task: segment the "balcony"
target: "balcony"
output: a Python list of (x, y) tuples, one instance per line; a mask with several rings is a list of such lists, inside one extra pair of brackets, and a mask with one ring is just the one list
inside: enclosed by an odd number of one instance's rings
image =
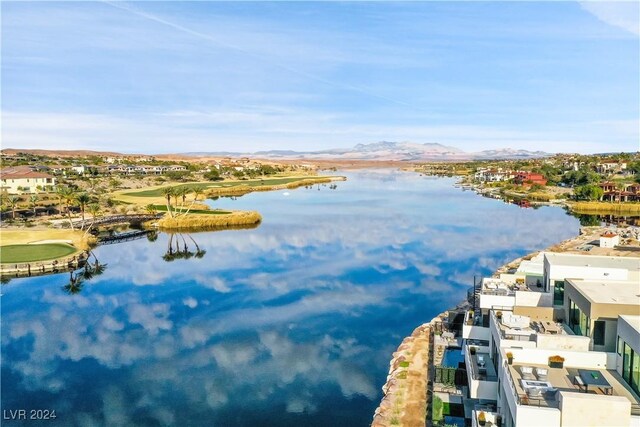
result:
[(472, 427), (481, 427), (481, 416), (484, 420), (484, 424), (483, 427), (498, 427), (502, 426), (502, 422), (501, 415), (496, 412), (492, 408), (486, 407), (487, 408), (477, 405), (475, 409), (472, 412)]
[(546, 365), (536, 364), (517, 364), (509, 365), (504, 362), (503, 367), (505, 374), (505, 383), (508, 383), (518, 405), (554, 408), (559, 408), (560, 398), (560, 392), (581, 393), (586, 393), (597, 396), (603, 399), (607, 399), (613, 396), (620, 396), (626, 398), (631, 404), (631, 416), (640, 416), (640, 401), (615, 370), (593, 369), (602, 375), (611, 386), (611, 390), (604, 390), (594, 386), (589, 386), (586, 392), (584, 386), (575, 385), (575, 377), (579, 375), (578, 368), (569, 367), (557, 368), (550, 368)]
[(497, 384), (498, 378), (492, 360), (487, 352), (472, 351), (473, 346), (465, 346), (465, 361), (467, 370), (469, 394), (471, 398), (477, 399), (496, 400), (497, 394)]

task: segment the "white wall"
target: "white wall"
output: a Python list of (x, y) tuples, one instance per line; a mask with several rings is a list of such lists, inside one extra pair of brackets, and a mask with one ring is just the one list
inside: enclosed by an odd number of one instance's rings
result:
[(515, 306), (540, 307), (553, 307), (553, 294), (549, 293), (526, 291), (516, 291), (515, 302)]
[(462, 337), (466, 339), (472, 339), (489, 340), (491, 335), (490, 330), (488, 327), (477, 326), (463, 325)]
[(611, 353), (590, 351), (586, 352), (561, 350), (537, 349), (508, 349), (514, 354), (514, 364), (531, 364), (548, 365), (548, 357), (555, 355), (559, 355), (565, 358), (564, 367), (592, 369), (615, 369), (616, 361), (616, 353)]
[(562, 350), (567, 350), (583, 352), (588, 352), (589, 350), (591, 339), (588, 337), (574, 335), (558, 334), (538, 334), (536, 338), (537, 340), (537, 349)]
[(599, 395), (560, 391), (561, 426), (566, 427), (609, 426), (630, 426), (630, 418), (631, 403), (627, 398), (620, 396), (613, 396)]
[(515, 296), (508, 296), (494, 295), (480, 294), (480, 307), (486, 309), (490, 309), (495, 306), (496, 307), (513, 307), (515, 303)]
[(561, 415), (560, 410), (553, 408), (539, 407), (522, 405), (518, 407), (515, 419), (515, 425), (518, 427), (560, 427), (561, 423)]

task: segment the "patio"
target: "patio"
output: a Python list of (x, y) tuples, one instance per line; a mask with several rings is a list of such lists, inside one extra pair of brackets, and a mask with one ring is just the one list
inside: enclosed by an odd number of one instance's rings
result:
[[(549, 383), (552, 388), (558, 391), (595, 394), (606, 396), (610, 395), (626, 397), (632, 404), (632, 414), (640, 415), (640, 401), (616, 371), (612, 370), (585, 369), (568, 367), (558, 368), (550, 368), (546, 365), (527, 364), (523, 365), (507, 365), (510, 375), (509, 379), (516, 392), (520, 404), (537, 406), (558, 407), (559, 402), (557, 393), (541, 393), (532, 395), (523, 384), (524, 379), (526, 387), (528, 382), (538, 382)], [(576, 377), (581, 377), (581, 371), (583, 377), (594, 372), (598, 374), (596, 379), (586, 388), (575, 381)], [(536, 372), (541, 370), (546, 370), (547, 376), (540, 379)], [(597, 382), (601, 384), (599, 387)]]

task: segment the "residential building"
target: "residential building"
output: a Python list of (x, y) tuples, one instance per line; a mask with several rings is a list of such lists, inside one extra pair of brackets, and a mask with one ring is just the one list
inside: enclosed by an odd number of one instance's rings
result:
[(520, 171), (515, 174), (514, 183), (521, 185), (531, 185), (538, 184), (543, 186), (547, 184), (547, 180), (540, 174), (522, 171)]
[(37, 167), (27, 166), (17, 166), (0, 169), (1, 191), (12, 194), (32, 193), (36, 193), (40, 191), (51, 191), (55, 185), (56, 180), (54, 176), (37, 170)]
[(478, 306), (468, 312), (463, 329), (463, 347), (468, 383), (465, 407), (475, 408), (469, 414), (472, 426), (480, 426), (480, 418), (507, 427), (518, 426), (640, 426), (640, 258), (544, 253), (528, 261), (515, 272), (481, 281)]

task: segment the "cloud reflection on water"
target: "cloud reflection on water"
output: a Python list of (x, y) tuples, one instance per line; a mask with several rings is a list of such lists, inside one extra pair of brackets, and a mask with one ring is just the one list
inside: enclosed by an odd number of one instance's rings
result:
[[(405, 333), (462, 299), (475, 274), (487, 273), (505, 261), (577, 233), (577, 221), (558, 209), (523, 210), (455, 190), (451, 180), (435, 180), (395, 171), (367, 171), (355, 173), (335, 191), (295, 190), (286, 199), (272, 192), (244, 196), (234, 206), (259, 208), (266, 220), (256, 229), (192, 234), (198, 245), (208, 253), (201, 259), (162, 261), (169, 237), (162, 233), (154, 243), (143, 240), (98, 248), (98, 258), (110, 265), (104, 274), (89, 281), (81, 293), (70, 297), (58, 289), (63, 276), (12, 281), (4, 290), (2, 343), (3, 371), (20, 381), (13, 393), (3, 395), (3, 406), (19, 404), (37, 391), (44, 392), (43, 403), (75, 409), (74, 424), (83, 425), (121, 423), (132, 425), (187, 423), (205, 419), (216, 425), (251, 425), (262, 419), (264, 425), (323, 425), (335, 420), (323, 408), (343, 405), (343, 422), (360, 426), (369, 423), (386, 373), (388, 357)], [(83, 397), (68, 393), (70, 388), (92, 391)], [(92, 377), (84, 377), (84, 365), (91, 366)]]

